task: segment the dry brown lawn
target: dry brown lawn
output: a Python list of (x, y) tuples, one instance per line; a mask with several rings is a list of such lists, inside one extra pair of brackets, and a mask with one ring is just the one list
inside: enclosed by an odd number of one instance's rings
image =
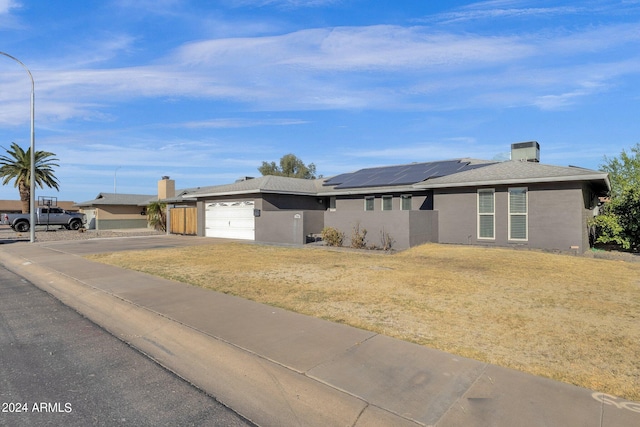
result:
[(312, 247), (296, 248), (229, 243), (192, 247), (93, 255), (91, 259), (239, 296), (305, 314), (343, 323), (486, 362), (520, 370), (640, 402), (640, 263), (604, 260), (531, 251), (428, 244), (392, 255), (377, 252), (333, 250)]

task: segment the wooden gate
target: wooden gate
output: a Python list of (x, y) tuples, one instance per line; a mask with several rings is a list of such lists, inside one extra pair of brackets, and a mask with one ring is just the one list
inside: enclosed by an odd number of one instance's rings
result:
[(175, 207), (170, 210), (170, 233), (174, 234), (193, 235), (197, 235), (197, 212), (196, 207)]

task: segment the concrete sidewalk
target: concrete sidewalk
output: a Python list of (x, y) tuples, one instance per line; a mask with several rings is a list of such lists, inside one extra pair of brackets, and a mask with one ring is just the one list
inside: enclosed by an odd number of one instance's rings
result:
[(147, 237), (40, 243), (9, 243), (0, 245), (0, 263), (40, 287), (166, 367), (212, 395), (242, 415), (261, 426), (407, 426), (426, 425), (451, 426), (640, 426), (640, 403), (629, 402), (589, 390), (456, 356), (362, 330), (301, 315), (235, 297), (86, 260), (83, 254), (134, 249), (171, 247), (213, 243), (214, 239), (174, 236)]

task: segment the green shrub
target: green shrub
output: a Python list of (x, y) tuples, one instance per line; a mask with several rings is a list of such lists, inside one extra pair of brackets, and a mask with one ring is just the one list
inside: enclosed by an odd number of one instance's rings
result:
[(614, 199), (604, 206), (603, 213), (591, 220), (589, 224), (595, 227), (596, 233), (596, 243), (613, 244), (618, 245), (624, 249), (634, 252), (640, 252), (640, 189), (636, 188), (626, 188)]

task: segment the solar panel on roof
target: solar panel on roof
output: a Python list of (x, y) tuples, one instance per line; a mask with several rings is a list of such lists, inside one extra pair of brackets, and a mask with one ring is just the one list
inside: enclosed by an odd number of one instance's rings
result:
[(471, 165), (470, 163), (457, 160), (450, 160), (446, 161), (442, 161), (394, 166), (361, 169), (359, 171), (338, 175), (327, 180), (323, 185), (333, 185), (336, 189), (351, 188), (376, 187), (404, 185), (408, 185), (423, 181), (427, 179), (449, 175), (478, 167), (486, 166), (486, 164), (477, 164)]

